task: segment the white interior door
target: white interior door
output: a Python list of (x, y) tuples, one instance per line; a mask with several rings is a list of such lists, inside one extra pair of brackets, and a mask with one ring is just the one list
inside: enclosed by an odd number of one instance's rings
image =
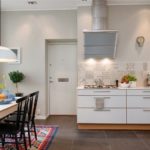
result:
[(68, 115), (75, 114), (76, 112), (76, 94), (77, 76), (76, 57), (76, 43), (74, 42), (61, 42), (59, 43), (50, 43), (48, 46), (48, 60), (49, 66), (48, 64), (49, 80), (49, 106), (50, 111), (49, 109), (50, 114), (63, 115)]

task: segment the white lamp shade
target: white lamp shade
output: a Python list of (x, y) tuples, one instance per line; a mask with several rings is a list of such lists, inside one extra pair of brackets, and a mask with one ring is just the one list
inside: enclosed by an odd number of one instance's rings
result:
[(16, 60), (16, 54), (10, 49), (6, 47), (0, 46), (0, 62), (15, 62)]

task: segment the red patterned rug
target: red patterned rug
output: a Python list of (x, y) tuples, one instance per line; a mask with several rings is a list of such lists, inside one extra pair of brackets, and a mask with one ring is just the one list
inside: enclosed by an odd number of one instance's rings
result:
[[(32, 145), (32, 147), (28, 146), (28, 150), (48, 150), (49, 147), (52, 142), (52, 141), (54, 138), (58, 129), (58, 127), (57, 126), (43, 125), (36, 125), (37, 135), (37, 141), (34, 137), (34, 134), (31, 135)], [(0, 145), (0, 150), (16, 150), (16, 149), (15, 145), (11, 144), (5, 144), (5, 148), (3, 149)], [(20, 144), (19, 150), (24, 150), (24, 145), (22, 144)]]

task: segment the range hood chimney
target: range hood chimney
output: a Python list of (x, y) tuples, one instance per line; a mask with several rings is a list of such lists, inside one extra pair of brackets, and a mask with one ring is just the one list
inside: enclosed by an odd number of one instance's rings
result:
[(92, 24), (93, 22), (92, 27), (92, 29), (95, 30), (106, 30), (107, 28), (107, 10), (108, 12), (106, 0), (93, 0), (92, 5)]
[(106, 58), (115, 58), (117, 41), (117, 31), (115, 30), (108, 30), (107, 25), (107, 19), (108, 13), (107, 15), (108, 10), (106, 0), (93, 0), (92, 7), (92, 30), (90, 30), (84, 31), (84, 42), (85, 58)]

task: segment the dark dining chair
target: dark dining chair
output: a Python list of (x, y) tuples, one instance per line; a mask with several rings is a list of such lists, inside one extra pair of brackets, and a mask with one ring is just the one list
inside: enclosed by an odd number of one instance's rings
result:
[[(30, 94), (29, 93), (29, 97), (28, 106), (27, 113), (25, 121), (25, 126), (28, 128), (24, 131), (27, 132), (28, 132), (28, 136), (30, 148), (31, 146), (31, 137), (30, 133), (33, 132), (34, 132), (35, 139), (37, 140), (36, 128), (35, 123), (35, 116), (36, 110), (38, 99), (39, 91), (35, 91), (37, 92), (34, 92)], [(15, 122), (17, 115), (16, 117), (16, 113), (17, 112), (13, 113), (6, 118), (5, 121), (6, 122), (11, 122), (11, 123)], [(23, 112), (20, 113), (23, 115)]]
[(31, 140), (30, 133), (33, 132), (34, 132), (35, 139), (37, 140), (36, 128), (35, 123), (35, 118), (37, 103), (38, 101), (39, 91), (35, 91), (37, 92), (34, 92), (30, 94), (29, 95), (29, 100), (30, 98), (29, 105), (28, 116), (26, 120), (25, 119), (25, 123), (27, 126), (27, 130), (29, 139), (29, 143), (31, 147)]
[[(25, 121), (27, 113), (28, 108), (29, 96), (25, 96), (16, 100), (17, 106), (17, 108), (15, 120), (13, 123), (9, 122), (6, 122), (2, 120), (0, 123), (0, 137), (1, 141), (2, 145), (3, 148), (6, 143), (15, 143), (16, 145), (16, 149), (19, 150), (19, 145), (17, 144), (22, 143), (23, 143), (25, 148), (25, 150), (27, 150), (27, 147), (25, 133), (24, 129), (25, 127)], [(11, 138), (15, 139), (15, 142), (10, 140), (7, 140), (7, 138)], [(20, 142), (20, 139), (23, 138), (23, 142)], [(20, 136), (18, 138), (18, 134), (22, 136)]]

